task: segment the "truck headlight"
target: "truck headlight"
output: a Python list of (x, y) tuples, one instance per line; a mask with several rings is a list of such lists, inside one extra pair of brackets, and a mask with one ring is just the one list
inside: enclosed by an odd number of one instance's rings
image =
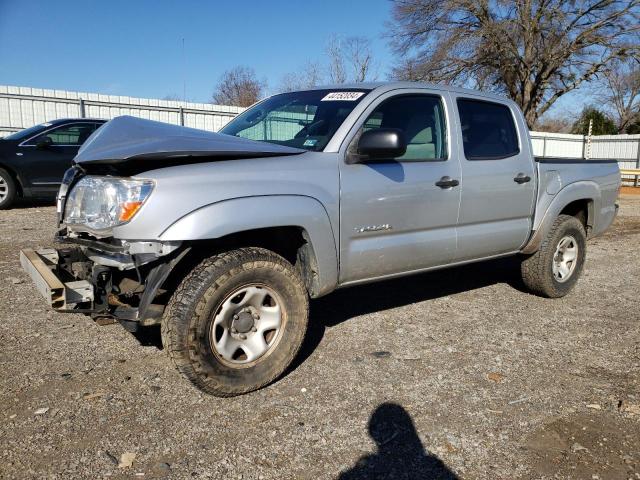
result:
[(153, 181), (149, 180), (128, 179), (92, 176), (87, 176), (79, 180), (68, 195), (65, 208), (64, 223), (68, 225), (80, 225), (89, 229), (98, 231), (109, 229), (128, 222), (132, 219), (152, 192), (154, 185)]

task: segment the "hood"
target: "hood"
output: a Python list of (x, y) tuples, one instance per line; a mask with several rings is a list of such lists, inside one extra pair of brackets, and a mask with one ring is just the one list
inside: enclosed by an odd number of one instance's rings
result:
[(243, 158), (256, 158), (274, 156), (296, 155), (306, 152), (305, 150), (195, 129), (128, 116), (119, 116), (100, 127), (84, 144), (73, 161), (82, 166), (89, 165), (118, 165), (136, 162), (150, 168), (171, 165)]

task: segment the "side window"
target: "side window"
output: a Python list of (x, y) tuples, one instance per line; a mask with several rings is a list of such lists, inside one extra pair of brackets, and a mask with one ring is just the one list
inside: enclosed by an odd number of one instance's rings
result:
[(96, 128), (96, 124), (92, 123), (73, 123), (75, 124), (64, 125), (49, 131), (33, 140), (29, 142), (30, 145), (35, 144), (43, 137), (48, 137), (52, 140), (52, 145), (64, 146), (81, 146)]
[(441, 98), (433, 95), (401, 95), (382, 102), (369, 116), (362, 127), (362, 132), (378, 128), (395, 128), (400, 129), (404, 132), (408, 144), (406, 154), (395, 159), (401, 161), (435, 161), (447, 159), (447, 145), (445, 115)]
[(504, 105), (485, 101), (466, 99), (458, 99), (457, 102), (461, 125), (465, 157), (469, 160), (493, 160), (507, 158), (519, 154), (518, 139), (513, 117), (509, 108)]

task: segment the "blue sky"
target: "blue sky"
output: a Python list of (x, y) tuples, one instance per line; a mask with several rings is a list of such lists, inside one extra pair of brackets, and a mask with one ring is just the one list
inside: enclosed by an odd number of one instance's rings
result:
[[(284, 74), (295, 71), (309, 61), (326, 61), (324, 49), (331, 36), (365, 36), (372, 41), (380, 79), (386, 79), (394, 62), (385, 34), (385, 24), (390, 18), (391, 2), (384, 0), (265, 1), (169, 0), (0, 0), (0, 84), (155, 98), (175, 95), (182, 99), (185, 78), (187, 101), (208, 102), (223, 71), (241, 64), (254, 68), (260, 78), (267, 80), (271, 89), (277, 88)], [(551, 111), (577, 112), (588, 98), (580, 93), (563, 97)], [(182, 38), (185, 42), (185, 60), (183, 68)]]
[[(184, 74), (186, 78), (187, 100), (208, 101), (221, 74), (238, 64), (249, 65), (273, 87), (277, 87), (285, 73), (294, 71), (309, 61), (324, 60), (324, 47), (332, 34), (347, 36), (366, 36), (372, 40), (379, 65), (390, 65), (391, 58), (386, 39), (382, 38), (385, 21), (389, 19), (390, 3), (385, 0), (253, 1), (83, 0), (36, 1), (24, 0), (0, 0), (0, 84), (62, 89), (156, 98), (171, 94), (182, 96)], [(183, 68), (182, 45), (184, 37), (186, 68)], [(386, 69), (381, 67), (381, 76), (386, 78)]]

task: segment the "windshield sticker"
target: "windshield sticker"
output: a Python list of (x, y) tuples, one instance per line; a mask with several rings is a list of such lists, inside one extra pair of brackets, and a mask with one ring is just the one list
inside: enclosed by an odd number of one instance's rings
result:
[(314, 147), (317, 143), (318, 140), (316, 139), (307, 139), (303, 144), (303, 146), (308, 147)]
[(321, 101), (354, 101), (358, 99), (365, 94), (363, 92), (331, 92), (321, 99)]

